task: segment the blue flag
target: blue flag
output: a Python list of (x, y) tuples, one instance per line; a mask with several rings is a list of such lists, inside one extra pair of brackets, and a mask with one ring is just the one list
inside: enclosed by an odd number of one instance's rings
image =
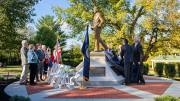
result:
[(86, 29), (85, 39), (83, 43), (83, 45), (81, 49), (84, 59), (83, 57), (83, 79), (86, 81), (90, 80), (89, 79), (89, 75), (90, 61), (89, 45), (89, 41), (88, 28), (88, 24), (87, 27), (87, 31)]

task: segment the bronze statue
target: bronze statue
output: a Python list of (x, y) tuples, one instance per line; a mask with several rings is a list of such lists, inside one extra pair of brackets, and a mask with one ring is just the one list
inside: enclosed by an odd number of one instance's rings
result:
[(98, 9), (95, 5), (94, 9), (94, 13), (93, 22), (92, 28), (94, 32), (95, 36), (95, 51), (100, 51), (100, 45), (98, 44), (102, 43), (101, 44), (105, 50), (108, 49), (107, 45), (103, 42), (100, 36), (100, 34), (102, 30), (104, 22), (104, 19), (100, 11), (98, 11)]

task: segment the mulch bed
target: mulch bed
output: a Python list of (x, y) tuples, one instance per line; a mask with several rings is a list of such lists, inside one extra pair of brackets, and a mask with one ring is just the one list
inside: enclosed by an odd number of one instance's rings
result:
[(62, 99), (60, 98), (73, 99), (89, 99), (87, 98), (94, 99), (124, 99), (122, 98), (129, 99), (141, 99), (140, 97), (124, 92), (116, 89), (112, 87), (89, 87), (89, 88), (81, 90), (79, 89), (73, 89), (73, 90), (61, 93), (50, 96), (47, 98), (58, 98)]

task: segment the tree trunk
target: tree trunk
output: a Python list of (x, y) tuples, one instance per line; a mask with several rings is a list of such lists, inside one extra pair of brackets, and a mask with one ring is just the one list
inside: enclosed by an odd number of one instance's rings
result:
[(152, 34), (150, 40), (148, 44), (148, 47), (145, 52), (144, 57), (144, 61), (147, 61), (149, 57), (150, 52), (152, 51), (154, 47), (157, 42), (158, 31), (157, 26), (157, 24), (155, 28), (153, 28)]
[(92, 0), (92, 1), (94, 5), (94, 6), (98, 6), (96, 4), (96, 0)]
[(141, 16), (144, 8), (142, 5), (138, 11), (137, 15), (136, 16), (130, 25), (129, 34), (130, 36), (128, 37), (133, 39), (133, 35), (132, 37), (135, 27), (135, 26), (138, 20)]

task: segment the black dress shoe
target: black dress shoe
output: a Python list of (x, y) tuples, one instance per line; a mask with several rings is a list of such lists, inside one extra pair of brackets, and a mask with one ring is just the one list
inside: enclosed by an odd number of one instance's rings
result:
[(131, 84), (127, 83), (125, 85), (127, 86)]
[(145, 85), (145, 82), (141, 82), (139, 83), (137, 84), (139, 85)]
[(122, 85), (130, 85), (130, 83), (126, 82)]
[(30, 85), (35, 86), (33, 85), (37, 85), (37, 83), (30, 83)]

